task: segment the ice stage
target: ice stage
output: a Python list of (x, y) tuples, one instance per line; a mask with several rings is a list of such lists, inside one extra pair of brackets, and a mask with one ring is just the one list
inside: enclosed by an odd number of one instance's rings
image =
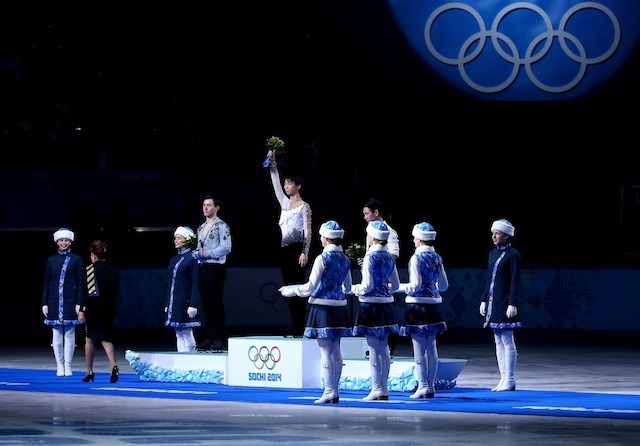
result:
[[(127, 350), (125, 356), (134, 371), (144, 381), (205, 383), (270, 388), (317, 388), (322, 387), (319, 347), (316, 340), (304, 338), (286, 338), (278, 336), (251, 336), (228, 338), (228, 352), (219, 353), (197, 352), (182, 353), (174, 352), (138, 352)], [(371, 378), (366, 341), (362, 337), (342, 338), (341, 344), (344, 363), (340, 383), (340, 390), (371, 390)], [(391, 391), (413, 392), (418, 385), (414, 375), (414, 360), (409, 357), (394, 357), (391, 365), (388, 386)], [(439, 358), (435, 387), (439, 390), (453, 388), (456, 384), (456, 379), (467, 361), (463, 359)]]

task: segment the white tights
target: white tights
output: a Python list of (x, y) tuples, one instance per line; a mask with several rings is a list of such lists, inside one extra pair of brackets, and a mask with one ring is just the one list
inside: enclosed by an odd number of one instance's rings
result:
[(337, 392), (339, 388), (339, 383), (341, 375), (343, 363), (343, 359), (341, 351), (340, 338), (335, 338), (331, 339), (325, 338), (317, 338), (321, 357), (321, 372), (324, 383), (325, 392), (333, 391)]
[(65, 326), (57, 325), (52, 327), (52, 346), (57, 365), (57, 376), (72, 376), (71, 366), (75, 350), (75, 325), (71, 325)]
[(388, 336), (379, 337), (375, 336), (365, 336), (367, 344), (369, 348), (369, 360), (372, 378), (372, 389), (381, 389), (386, 390), (387, 388), (389, 374), (391, 362), (390, 352), (388, 346)]
[(493, 329), (494, 336), (495, 348), (497, 361), (501, 377), (501, 379), (497, 386), (491, 390), (495, 391), (510, 390), (515, 389), (515, 371), (518, 354), (514, 337), (514, 330), (508, 329)]
[(438, 354), (435, 334), (427, 336), (415, 335), (412, 334), (411, 338), (412, 340), (414, 359), (416, 367), (416, 375), (419, 385), (423, 386), (426, 384), (433, 388), (435, 381), (439, 359)]
[(192, 328), (182, 328), (184, 329), (175, 328), (176, 339), (177, 343), (177, 352), (190, 352), (196, 350), (196, 343)]
[(75, 349), (75, 325), (61, 326), (63, 325), (52, 326), (52, 344), (57, 345), (67, 346), (73, 345)]

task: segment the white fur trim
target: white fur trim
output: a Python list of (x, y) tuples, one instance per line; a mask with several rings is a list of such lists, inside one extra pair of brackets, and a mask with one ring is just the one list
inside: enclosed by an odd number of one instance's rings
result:
[(59, 239), (66, 238), (72, 241), (74, 241), (74, 236), (75, 238), (74, 232), (68, 229), (64, 228), (65, 229), (59, 229), (58, 231), (54, 232), (53, 236), (54, 242), (57, 242)]
[(374, 227), (373, 224), (375, 222), (369, 222), (369, 223), (366, 229), (367, 234), (376, 239), (381, 240), (388, 240), (388, 239), (390, 232), (389, 230), (381, 230)]
[(180, 226), (174, 231), (174, 236), (176, 235), (180, 235), (186, 239), (191, 238), (194, 234), (194, 232), (188, 228), (181, 226)]
[(335, 229), (333, 230), (328, 228), (324, 225), (320, 226), (319, 234), (329, 239), (340, 239), (344, 238), (345, 231), (342, 229)]
[(412, 232), (412, 235), (417, 238), (424, 241), (435, 240), (437, 232), (435, 231), (424, 231), (420, 229), (419, 229), (418, 225), (414, 225)]
[(491, 227), (491, 233), (495, 230), (497, 230), (504, 233), (509, 236), (513, 237), (515, 232), (515, 228), (511, 225), (505, 222), (506, 221), (496, 220), (498, 221), (494, 221)]

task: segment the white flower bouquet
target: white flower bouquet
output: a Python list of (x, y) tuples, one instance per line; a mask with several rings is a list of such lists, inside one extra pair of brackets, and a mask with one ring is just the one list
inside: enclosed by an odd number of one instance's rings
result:
[(351, 243), (345, 251), (345, 253), (351, 260), (355, 261), (359, 258), (363, 258), (366, 252), (366, 250), (365, 246), (357, 243)]
[(196, 250), (198, 243), (198, 239), (197, 234), (194, 234), (194, 235), (190, 237), (185, 239), (184, 246), (186, 248), (188, 248), (192, 250)]

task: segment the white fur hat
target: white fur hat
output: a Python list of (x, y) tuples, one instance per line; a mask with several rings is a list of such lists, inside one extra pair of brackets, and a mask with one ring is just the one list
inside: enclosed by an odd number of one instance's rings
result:
[(343, 239), (345, 231), (343, 230), (337, 222), (333, 220), (329, 220), (321, 225), (319, 231), (320, 235), (325, 237), (329, 239)]
[(426, 241), (435, 240), (437, 232), (434, 230), (433, 226), (426, 222), (422, 222), (415, 225), (414, 226), (412, 231), (412, 235), (417, 238), (421, 240)]
[(181, 226), (177, 227), (174, 233), (174, 237), (176, 235), (180, 235), (187, 239), (193, 236), (194, 235), (194, 231), (189, 227), (185, 226)]
[(504, 219), (501, 219), (494, 221), (491, 227), (491, 232), (497, 230), (504, 233), (509, 236), (513, 237), (515, 232), (515, 228), (508, 220)]
[(390, 232), (387, 225), (379, 220), (376, 220), (369, 223), (366, 229), (367, 234), (376, 239), (381, 240), (387, 240), (389, 236)]
[(54, 242), (57, 242), (59, 239), (66, 238), (72, 241), (73, 243), (75, 237), (74, 232), (73, 232), (67, 228), (61, 228), (54, 232), (53, 236)]

